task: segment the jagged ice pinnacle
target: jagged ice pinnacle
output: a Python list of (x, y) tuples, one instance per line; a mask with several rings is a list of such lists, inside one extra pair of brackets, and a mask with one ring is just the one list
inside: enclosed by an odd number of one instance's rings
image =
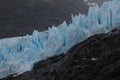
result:
[(46, 31), (41, 32), (35, 31), (34, 31), (32, 35), (27, 35), (22, 37), (18, 37), (3, 39), (0, 40), (0, 78), (6, 77), (7, 76), (11, 74), (17, 73), (20, 74), (24, 72), (28, 71), (32, 68), (35, 63), (41, 60), (47, 59), (49, 57), (55, 56), (64, 53), (70, 49), (73, 46), (79, 43), (87, 38), (92, 35), (100, 33), (105, 33), (112, 29), (112, 28), (119, 27), (120, 25), (120, 0), (113, 0), (115, 1), (105, 2), (104, 2), (102, 6), (99, 9), (99, 6), (90, 7), (87, 16), (85, 15), (80, 14), (75, 16), (72, 16), (72, 20), (71, 24), (67, 25), (67, 23), (65, 22), (59, 26), (50, 28)]

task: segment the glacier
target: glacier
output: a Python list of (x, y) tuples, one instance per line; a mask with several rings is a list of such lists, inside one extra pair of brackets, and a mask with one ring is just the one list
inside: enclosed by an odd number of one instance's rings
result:
[(90, 7), (87, 15), (80, 14), (78, 15), (72, 15), (72, 22), (69, 24), (68, 24), (64, 21), (62, 24), (57, 27), (53, 26), (47, 30), (42, 32), (38, 32), (37, 30), (34, 31), (32, 35), (28, 35), (20, 37), (9, 38), (3, 39), (0, 40), (0, 78), (2, 78), (8, 76), (8, 75), (17, 73), (18, 75), (30, 70), (31, 70), (35, 63), (36, 63), (41, 60), (44, 60), (50, 57), (55, 56), (62, 54), (64, 54), (73, 46), (81, 42), (86, 39), (90, 36), (95, 35), (93, 34), (105, 33), (116, 27), (120, 27), (120, 0), (112, 0), (114, 1), (104, 2), (103, 4), (100, 8), (97, 4), (97, 6)]

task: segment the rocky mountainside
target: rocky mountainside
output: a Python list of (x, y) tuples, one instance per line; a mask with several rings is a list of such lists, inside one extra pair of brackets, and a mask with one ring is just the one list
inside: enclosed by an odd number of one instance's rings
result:
[[(34, 31), (32, 30), (37, 30), (41, 31), (46, 30), (53, 25), (57, 25), (61, 24), (65, 19), (68, 23), (71, 22), (71, 14), (79, 14), (77, 13), (87, 14), (88, 8), (88, 4), (82, 0), (0, 0), (0, 38), (14, 37), (18, 36), (22, 36), (28, 34), (30, 34)], [(101, 4), (103, 1), (107, 1), (105, 0), (94, 0), (96, 2), (99, 4)], [(93, 0), (88, 0), (91, 2)]]
[(54, 57), (48, 59), (35, 64), (34, 68), (30, 71), (22, 74), (18, 76), (15, 76), (18, 74), (12, 75), (0, 80), (120, 80), (120, 29), (118, 28), (119, 29), (115, 29), (108, 33), (104, 34), (97, 34), (91, 37), (79, 44), (75, 46), (69, 51), (65, 54), (60, 56)]
[(41, 31), (46, 30), (53, 25), (58, 25), (62, 23), (65, 19), (68, 22), (70, 22), (71, 18), (71, 14), (78, 14), (79, 12), (82, 13), (87, 13), (88, 6), (86, 4), (83, 0), (0, 0), (0, 38), (3, 38), (17, 36), (22, 36), (28, 34), (30, 34), (34, 31), (32, 30), (37, 30)]

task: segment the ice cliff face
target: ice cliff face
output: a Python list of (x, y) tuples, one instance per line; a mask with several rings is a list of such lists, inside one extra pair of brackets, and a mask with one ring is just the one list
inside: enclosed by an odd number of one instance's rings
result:
[(100, 9), (98, 6), (92, 7), (89, 8), (88, 14), (87, 16), (85, 15), (80, 14), (75, 16), (72, 16), (72, 23), (68, 25), (64, 21), (60, 26), (56, 27), (49, 28), (47, 31), (42, 32), (34, 31), (32, 35), (29, 36), (29, 35), (21, 37), (19, 37), (4, 39), (0, 40), (0, 78), (2, 78), (11, 74), (17, 73), (20, 74), (31, 69), (35, 63), (39, 61), (47, 58), (50, 57), (64, 53), (70, 49), (73, 46), (78, 43), (79, 43), (87, 38), (92, 35), (100, 33), (105, 33), (112, 29), (112, 28), (119, 27), (120, 25), (120, 0), (113, 0), (115, 1), (108, 2), (104, 2)]

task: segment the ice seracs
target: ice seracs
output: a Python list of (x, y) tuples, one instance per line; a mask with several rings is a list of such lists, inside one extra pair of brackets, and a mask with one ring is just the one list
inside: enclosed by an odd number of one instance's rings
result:
[(2, 78), (11, 74), (16, 74), (16, 73), (20, 74), (27, 71), (31, 69), (35, 63), (41, 60), (47, 59), (49, 57), (55, 56), (64, 53), (70, 49), (73, 46), (81, 42), (90, 36), (96, 34), (101, 33), (105, 33), (112, 29), (112, 28), (119, 27), (120, 25), (120, 0), (113, 0), (115, 1), (106, 2), (105, 1), (101, 7), (98, 6), (90, 7), (88, 11), (88, 16), (80, 14), (75, 16), (72, 15), (72, 20), (71, 24), (68, 24), (64, 21), (60, 26), (56, 27), (49, 28), (47, 31), (39, 32), (36, 30), (34, 31), (32, 35), (22, 36), (24, 37), (18, 37), (3, 39), (0, 40), (0, 78)]

